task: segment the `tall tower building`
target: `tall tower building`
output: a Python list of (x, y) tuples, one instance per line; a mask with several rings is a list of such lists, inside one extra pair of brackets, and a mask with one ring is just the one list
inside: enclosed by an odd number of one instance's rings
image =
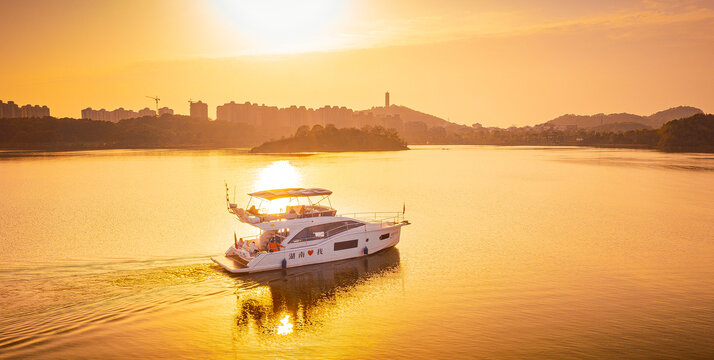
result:
[(390, 96), (389, 92), (386, 92), (385, 95), (385, 108), (389, 108), (390, 105), (390, 101), (389, 96)]
[(198, 119), (207, 120), (208, 118), (208, 106), (207, 104), (200, 101), (196, 102), (190, 102), (190, 117)]

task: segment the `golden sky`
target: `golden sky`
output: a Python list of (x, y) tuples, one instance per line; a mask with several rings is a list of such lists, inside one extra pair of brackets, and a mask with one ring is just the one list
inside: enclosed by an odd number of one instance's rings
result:
[(279, 106), (304, 105), (311, 107), (338, 105), (360, 110), (383, 104), (383, 91), (390, 90), (392, 102), (465, 124), (477, 122), (490, 126), (533, 125), (565, 113), (628, 112), (645, 115), (676, 105), (692, 105), (711, 113), (714, 108), (714, 1), (600, 1), (489, 1), (266, 0), (256, 1), (122, 0), (4, 1), (0, 4), (0, 100), (49, 105), (53, 116), (79, 117), (81, 108), (153, 108), (153, 101), (144, 96), (159, 95), (162, 105), (187, 114), (189, 99), (209, 102), (209, 115), (215, 116), (215, 106), (229, 101), (262, 103)]

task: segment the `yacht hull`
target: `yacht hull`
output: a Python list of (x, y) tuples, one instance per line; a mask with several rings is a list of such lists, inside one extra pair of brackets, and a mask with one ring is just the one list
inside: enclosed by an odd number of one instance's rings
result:
[(233, 273), (251, 273), (289, 268), (355, 258), (369, 255), (394, 246), (399, 242), (401, 227), (409, 223), (404, 222), (376, 229), (351, 231), (314, 243), (298, 247), (292, 247), (275, 252), (261, 253), (250, 259), (246, 259), (238, 255), (231, 255), (212, 257), (213, 261), (227, 271)]

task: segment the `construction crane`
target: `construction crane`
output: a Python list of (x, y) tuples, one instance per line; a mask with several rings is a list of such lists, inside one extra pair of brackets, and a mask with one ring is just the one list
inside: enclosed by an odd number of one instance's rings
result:
[(158, 119), (159, 115), (159, 102), (160, 100), (158, 96), (153, 97), (149, 96), (145, 96), (148, 98), (155, 100), (156, 106), (156, 116)]

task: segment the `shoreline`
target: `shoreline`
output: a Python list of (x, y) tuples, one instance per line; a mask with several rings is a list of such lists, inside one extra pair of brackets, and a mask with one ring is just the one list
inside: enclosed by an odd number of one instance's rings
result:
[[(363, 152), (379, 152), (412, 150), (411, 148), (401, 149), (354, 150), (332, 150), (326, 151), (322, 150), (314, 151), (282, 152), (255, 152), (251, 151), (251, 147), (239, 146), (235, 147), (202, 145), (164, 146), (94, 146), (86, 145), (58, 145), (36, 146), (0, 146), (0, 151), (7, 152), (59, 152), (82, 151), (109, 150), (243, 150), (247, 153), (258, 155), (297, 154), (332, 153)], [(622, 145), (606, 144), (408, 144), (415, 146), (481, 146), (514, 147), (532, 146), (543, 147), (568, 147), (643, 150), (650, 150), (665, 153), (714, 153), (714, 149), (707, 151), (703, 149), (682, 149), (670, 151), (662, 150), (655, 147), (639, 144), (626, 144)]]

